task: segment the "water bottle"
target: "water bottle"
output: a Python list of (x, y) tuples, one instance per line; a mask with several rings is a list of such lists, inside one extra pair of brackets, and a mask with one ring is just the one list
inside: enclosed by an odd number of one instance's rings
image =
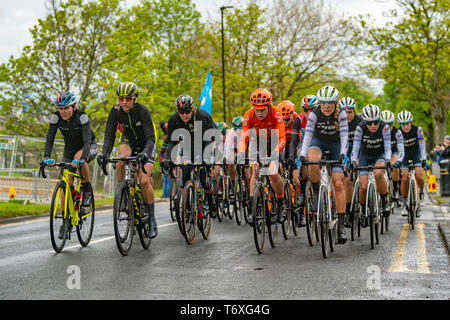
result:
[(81, 194), (75, 190), (74, 186), (71, 186), (71, 192), (74, 204), (74, 209), (76, 212), (79, 208), (79, 201), (80, 203)]

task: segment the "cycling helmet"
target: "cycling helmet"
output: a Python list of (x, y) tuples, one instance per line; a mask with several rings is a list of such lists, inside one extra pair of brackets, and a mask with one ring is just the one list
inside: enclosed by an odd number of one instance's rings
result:
[(364, 121), (369, 121), (367, 122), (375, 121), (379, 121), (381, 117), (381, 112), (378, 106), (370, 104), (363, 108), (361, 115)]
[(339, 101), (338, 105), (342, 110), (347, 109), (354, 109), (356, 105), (356, 103), (354, 99), (350, 97), (345, 97), (340, 100)]
[(69, 92), (65, 93), (58, 93), (57, 98), (55, 103), (57, 107), (61, 107), (72, 106), (76, 104), (77, 100), (75, 95)]
[(176, 106), (178, 111), (182, 113), (189, 113), (194, 107), (194, 101), (192, 97), (188, 95), (183, 94), (183, 95), (178, 96), (175, 102), (175, 106)]
[(390, 124), (394, 122), (395, 120), (395, 114), (390, 111), (386, 110), (381, 113), (381, 119), (388, 124)]
[(413, 118), (413, 116), (411, 112), (404, 110), (405, 111), (401, 111), (397, 116), (397, 121), (400, 123), (407, 123), (412, 122)]
[(219, 131), (220, 131), (222, 135), (225, 135), (226, 133), (227, 128), (227, 124), (224, 122), (219, 122), (218, 124), (217, 122), (217, 127)]
[(320, 103), (321, 102), (334, 102), (336, 103), (339, 99), (340, 95), (339, 91), (335, 88), (331, 86), (325, 86), (318, 90), (317, 97)]
[(251, 95), (250, 101), (253, 106), (254, 109), (259, 110), (263, 110), (269, 106), (272, 101), (272, 94), (268, 91), (266, 89), (260, 88), (253, 92)]
[(292, 118), (293, 114), (294, 114), (295, 106), (292, 102), (288, 100), (284, 100), (279, 104), (277, 108), (281, 110), (282, 115), (283, 119), (288, 119)]
[(232, 127), (238, 129), (242, 128), (243, 126), (243, 118), (242, 116), (239, 116), (235, 117), (232, 121)]
[(130, 96), (135, 98), (138, 97), (138, 89), (137, 85), (132, 82), (123, 82), (119, 84), (116, 89), (116, 95), (119, 96), (126, 96), (130, 97)]
[(319, 106), (320, 105), (319, 101), (315, 95), (307, 95), (303, 97), (301, 102), (301, 106), (303, 110), (307, 110), (308, 111), (313, 109)]

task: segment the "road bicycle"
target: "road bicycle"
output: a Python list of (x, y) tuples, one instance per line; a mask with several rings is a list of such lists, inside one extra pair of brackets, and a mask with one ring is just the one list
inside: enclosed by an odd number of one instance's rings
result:
[(286, 221), (282, 225), (283, 236), (287, 240), (290, 235), (291, 226), (292, 227), (294, 235), (298, 235), (300, 224), (300, 217), (294, 213), (294, 209), (296, 200), (295, 195), (295, 185), (293, 179), (292, 171), (292, 167), (286, 163), (283, 163), (283, 177), (284, 193), (286, 216)]
[(230, 196), (230, 192), (231, 180), (227, 173), (225, 162), (221, 167), (220, 172), (216, 180), (216, 190), (215, 195), (217, 206), (217, 217), (219, 222), (222, 222), (225, 216), (227, 216), (232, 220), (234, 213), (234, 209), (230, 211), (230, 202), (231, 204)]
[(390, 170), (385, 166), (376, 166), (371, 165), (364, 167), (356, 167), (352, 169), (356, 172), (359, 171), (368, 171), (368, 182), (366, 196), (366, 207), (365, 212), (361, 212), (360, 207), (359, 196), (360, 184), (355, 185), (352, 198), (351, 212), (352, 230), (352, 241), (354, 238), (354, 230), (355, 226), (358, 226), (358, 236), (360, 236), (360, 227), (369, 227), (370, 231), (370, 243), (371, 249), (375, 249), (375, 244), (379, 244), (379, 237), (381, 229), (381, 222), (383, 218), (380, 213), (382, 206), (381, 198), (377, 191), (375, 176), (373, 170), (380, 169)]
[(408, 222), (411, 226), (412, 230), (414, 230), (416, 223), (416, 215), (420, 205), (420, 199), (419, 201), (417, 182), (415, 176), (415, 167), (413, 161), (409, 159), (408, 164), (408, 181), (409, 181), (408, 185), (407, 204), (408, 218)]
[[(67, 239), (71, 240), (71, 233), (76, 231), (80, 243), (84, 248), (88, 245), (92, 236), (95, 218), (95, 206), (94, 193), (90, 184), (87, 185), (92, 196), (89, 206), (82, 206), (84, 193), (81, 189), (81, 182), (84, 178), (81, 171), (82, 164), (78, 164), (77, 171), (80, 173), (74, 173), (69, 170), (72, 166), (71, 163), (59, 162), (54, 166), (63, 168), (60, 180), (56, 185), (53, 192), (50, 209), (50, 232), (52, 245), (55, 251), (59, 254), (63, 249)], [(46, 166), (42, 160), (40, 163), (39, 176), (46, 178), (45, 168)], [(74, 177), (74, 186), (70, 187), (69, 177)]]
[[(316, 201), (312, 185), (308, 186), (309, 177), (306, 190), (306, 204), (305, 206), (309, 212), (307, 212), (307, 230), (310, 243), (315, 243), (314, 234), (320, 227), (320, 239), (323, 257), (327, 258), (330, 253), (334, 251), (337, 239), (337, 227), (338, 217), (335, 206), (334, 188), (333, 188), (331, 175), (332, 165), (342, 163), (338, 160), (328, 160), (330, 153), (326, 151), (322, 160), (318, 161), (304, 161), (303, 165), (319, 165), (320, 169), (320, 183), (318, 196)], [(310, 224), (315, 222), (310, 219), (316, 219), (315, 223), (319, 225), (315, 229), (315, 227)], [(310, 215), (314, 213), (317, 207), (317, 217)]]
[(382, 215), (381, 217), (380, 234), (384, 234), (384, 231), (389, 231), (390, 217), (390, 216), (394, 214), (395, 203), (394, 200), (394, 188), (392, 178), (392, 174), (391, 167), (387, 165), (385, 170), (384, 173), (384, 177), (387, 183), (387, 187), (388, 191), (386, 199), (388, 207), (390, 208), (390, 214), (388, 215)]
[(134, 234), (138, 233), (142, 247), (147, 250), (150, 246), (151, 240), (149, 237), (149, 215), (145, 210), (143, 194), (138, 181), (138, 174), (140, 170), (146, 173), (143, 163), (138, 164), (135, 157), (111, 157), (102, 165), (102, 169), (105, 175), (109, 175), (106, 168), (106, 163), (116, 163), (120, 161), (124, 162), (124, 170), (125, 172), (124, 179), (117, 184), (115, 191), (113, 210), (114, 233), (118, 250), (123, 256), (127, 256), (132, 246)]
[(206, 165), (187, 165), (185, 166), (192, 169), (190, 179), (185, 184), (182, 195), (181, 204), (181, 219), (183, 226), (183, 234), (186, 241), (189, 245), (194, 243), (198, 229), (202, 234), (203, 238), (206, 240), (209, 238), (212, 224), (211, 209), (206, 198), (206, 192), (202, 187), (200, 181), (200, 170), (203, 168), (209, 171), (211, 169)]
[[(253, 222), (252, 224), (256, 249), (259, 254), (263, 252), (265, 241), (266, 227), (272, 249), (277, 245), (280, 226), (277, 220), (278, 214), (278, 204), (275, 192), (270, 182), (269, 176), (265, 174), (265, 170), (269, 167), (269, 163), (265, 164), (261, 163), (258, 158), (259, 167), (258, 176), (253, 194), (252, 209)], [(283, 223), (287, 225), (286, 218)]]

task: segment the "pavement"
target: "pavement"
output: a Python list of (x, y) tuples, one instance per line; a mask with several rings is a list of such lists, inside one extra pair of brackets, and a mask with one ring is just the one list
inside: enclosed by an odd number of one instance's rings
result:
[[(21, 216), (9, 218), (0, 218), (0, 225), (7, 224), (23, 222), (41, 218), (46, 217), (47, 217), (49, 213), (43, 213), (45, 214), (35, 215)], [(96, 211), (112, 209), (113, 208), (113, 204), (108, 204), (100, 206), (96, 206)], [(158, 203), (165, 202), (169, 201), (169, 198), (155, 198), (155, 203)]]
[[(440, 221), (438, 225), (438, 228), (441, 235), (444, 243), (447, 249), (448, 254), (450, 255), (450, 221)], [(433, 204), (436, 205), (444, 207), (450, 207), (450, 197), (445, 197), (437, 195), (434, 195), (430, 194), (430, 198)]]

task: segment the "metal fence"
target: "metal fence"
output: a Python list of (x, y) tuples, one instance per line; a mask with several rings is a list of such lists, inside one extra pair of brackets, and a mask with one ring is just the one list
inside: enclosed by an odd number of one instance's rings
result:
[[(16, 190), (16, 199), (21, 200), (27, 200), (35, 202), (50, 202), (53, 189), (59, 178), (60, 170), (55, 168), (46, 168), (47, 179), (38, 176), (39, 168), (39, 163), (43, 156), (45, 142), (45, 138), (39, 138), (19, 136), (0, 135), (0, 200), (7, 200), (9, 195), (9, 189), (12, 185)], [(108, 176), (105, 176), (95, 160), (89, 163), (90, 173), (90, 181), (96, 193), (100, 196), (113, 196), (116, 184), (116, 176), (111, 164), (108, 165)], [(64, 148), (64, 141), (60, 139), (56, 139), (52, 151), (52, 156), (56, 161), (60, 161), (62, 157)], [(160, 172), (153, 172), (153, 177), (155, 188), (162, 188), (162, 178)], [(100, 151), (102, 148), (102, 143), (98, 143)], [(116, 150), (114, 148), (112, 154), (115, 154)]]

